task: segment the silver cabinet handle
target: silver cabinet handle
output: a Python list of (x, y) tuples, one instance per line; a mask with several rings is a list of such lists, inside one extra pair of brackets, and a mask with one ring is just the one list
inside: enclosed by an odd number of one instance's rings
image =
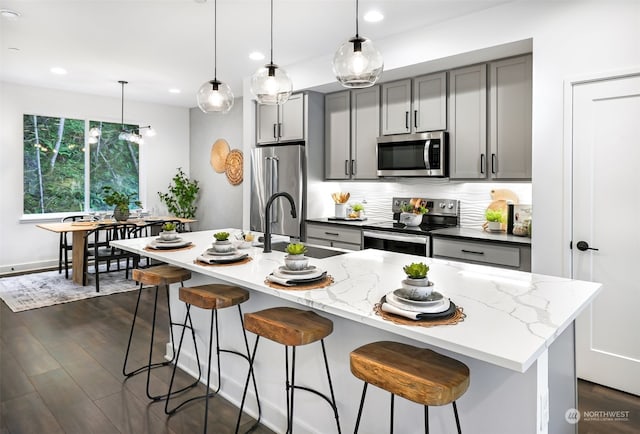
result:
[(349, 160), (345, 160), (344, 171), (346, 176), (349, 176)]
[(273, 126), (273, 135), (274, 139), (277, 139), (276, 127), (276, 123), (274, 123)]
[(497, 158), (496, 154), (492, 153), (491, 159), (492, 157), (491, 170), (494, 175), (495, 174), (497, 173)]
[(323, 232), (326, 234), (324, 235), (337, 236), (335, 237), (339, 236), (339, 233), (331, 232), (325, 232), (327, 231)]
[(281, 138), (283, 134), (282, 132), (283, 130), (282, 123), (278, 123), (278, 138)]
[(351, 160), (351, 175), (356, 175), (356, 162), (355, 160)]
[(480, 157), (480, 173), (483, 174), (485, 173), (485, 155), (483, 152)]

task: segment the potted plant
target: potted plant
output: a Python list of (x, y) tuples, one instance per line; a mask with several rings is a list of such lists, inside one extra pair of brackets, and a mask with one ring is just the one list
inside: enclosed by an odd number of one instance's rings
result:
[(420, 205), (405, 204), (401, 206), (400, 222), (408, 226), (419, 226), (422, 222), (422, 216), (428, 212), (428, 209)]
[(161, 202), (165, 203), (169, 212), (176, 217), (187, 218), (194, 218), (197, 208), (195, 205), (200, 188), (197, 180), (190, 180), (182, 170), (178, 167), (178, 173), (173, 177), (172, 182), (168, 188), (168, 193), (158, 192)]
[(134, 200), (138, 193), (130, 193), (128, 194), (117, 191), (112, 186), (103, 186), (102, 191), (103, 199), (106, 204), (110, 206), (114, 206), (114, 218), (118, 221), (126, 221), (130, 215), (129, 205), (132, 203), (140, 207), (142, 203), (138, 200)]
[(303, 270), (307, 268), (309, 260), (304, 254), (307, 250), (306, 246), (301, 243), (291, 243), (286, 246), (286, 251), (288, 254), (284, 259), (286, 267), (291, 270)]
[(352, 206), (352, 210), (353, 218), (364, 218), (364, 206), (360, 203), (356, 203)]
[(412, 263), (404, 266), (403, 269), (407, 277), (402, 282), (402, 286), (405, 291), (406, 297), (415, 300), (421, 300), (431, 295), (433, 283), (430, 282), (427, 276), (430, 267), (424, 263)]
[(162, 225), (162, 231), (159, 235), (162, 240), (169, 241), (173, 240), (177, 238), (176, 227), (175, 223), (171, 222), (167, 222)]
[(502, 224), (505, 218), (503, 211), (499, 209), (490, 209), (490, 208), (485, 211), (485, 217), (488, 223), (488, 229), (491, 231), (502, 231)]
[(218, 232), (213, 235), (216, 241), (213, 243), (213, 247), (216, 252), (221, 253), (228, 253), (233, 251), (234, 247), (230, 241), (229, 238), (230, 235), (229, 232)]

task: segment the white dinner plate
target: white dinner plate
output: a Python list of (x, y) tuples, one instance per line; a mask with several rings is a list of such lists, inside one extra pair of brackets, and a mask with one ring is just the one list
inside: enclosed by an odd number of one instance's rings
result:
[(311, 272), (303, 274), (295, 274), (297, 275), (282, 272), (279, 268), (273, 271), (273, 275), (279, 278), (291, 280), (291, 281), (296, 280), (304, 280), (317, 278), (321, 276), (325, 273), (325, 270), (313, 267), (316, 269)]
[(418, 305), (412, 304), (396, 297), (392, 291), (386, 295), (386, 302), (396, 307), (407, 311), (423, 313), (438, 313), (446, 311), (450, 306), (450, 300), (445, 297), (442, 298), (437, 301), (433, 302), (429, 305)]
[(191, 245), (192, 243), (191, 241), (187, 241), (183, 240), (176, 243), (169, 243), (165, 242), (159, 243), (157, 241), (153, 241), (148, 245), (153, 249), (172, 249), (184, 247)]
[(230, 263), (239, 261), (248, 257), (248, 253), (239, 253), (235, 253), (222, 255), (216, 255), (204, 254), (203, 257), (211, 260), (216, 263)]
[(156, 238), (155, 240), (157, 243), (166, 244), (174, 244), (183, 242), (183, 239), (180, 237), (176, 237), (175, 239), (169, 240), (164, 240), (160, 238)]
[(288, 268), (285, 266), (280, 266), (278, 267), (278, 271), (283, 274), (299, 275), (303, 275), (310, 274), (316, 272), (316, 266), (312, 265), (309, 265), (308, 267), (302, 270), (292, 270)]
[(218, 257), (234, 255), (239, 255), (242, 253), (238, 253), (236, 249), (233, 250), (228, 252), (218, 252), (214, 249), (212, 248), (208, 248), (205, 253), (205, 255)]

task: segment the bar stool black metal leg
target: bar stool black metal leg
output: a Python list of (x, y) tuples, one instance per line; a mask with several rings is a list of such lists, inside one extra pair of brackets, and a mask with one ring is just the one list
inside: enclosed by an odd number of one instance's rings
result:
[(363, 409), (365, 399), (367, 390), (368, 384), (367, 382), (364, 382), (363, 390), (362, 392), (360, 404), (354, 430), (354, 434), (357, 434), (361, 417)]
[(255, 341), (254, 347), (249, 360), (249, 368), (243, 391), (240, 408), (239, 409), (239, 413), (236, 425), (235, 432), (237, 434), (239, 431), (240, 424), (247, 392), (248, 390), (248, 385), (252, 375), (253, 375), (253, 365), (260, 337), (258, 334)]
[[(248, 430), (251, 431), (259, 425), (261, 418), (261, 407), (258, 393), (257, 384), (255, 378), (255, 372), (251, 371), (251, 377), (253, 382), (256, 399), (257, 403), (258, 415), (257, 419), (253, 426)], [(244, 321), (242, 312), (241, 305), (238, 305), (238, 309), (242, 331), (243, 331), (243, 335), (247, 357), (247, 361), (250, 362), (250, 350), (246, 330), (244, 327)]]
[(428, 410), (429, 410), (428, 406), (425, 405), (424, 408), (424, 416), (425, 430), (425, 434), (429, 434), (429, 419)]
[(292, 346), (291, 381), (291, 399), (290, 403), (289, 422), (289, 434), (293, 434), (293, 425), (294, 403), (294, 392), (296, 387), (295, 384), (295, 373), (296, 357), (295, 359), (296, 353), (296, 347)]
[(129, 377), (136, 374), (141, 371), (145, 367), (129, 372), (126, 371), (126, 368), (130, 349), (134, 330), (138, 312), (142, 290), (142, 282), (138, 290), (138, 295), (135, 309), (131, 327), (130, 334), (127, 346), (122, 372), (124, 376)]
[(157, 308), (158, 296), (159, 289), (156, 285), (156, 287), (153, 310), (152, 323), (151, 336), (149, 350), (149, 355), (147, 367), (146, 392), (147, 397), (152, 400), (156, 401), (161, 399), (164, 397), (157, 395), (151, 395), (150, 390), (150, 380), (152, 360), (155, 332), (157, 312)]
[(461, 429), (457, 407), (456, 401), (453, 401), (452, 404), (453, 406), (456, 423), (458, 434), (461, 434)]
[[(209, 394), (210, 386), (210, 372), (211, 360), (213, 349), (212, 345), (213, 341), (214, 322), (216, 326), (216, 340), (218, 338), (216, 317), (216, 310), (214, 309), (211, 313), (210, 333), (208, 358), (207, 371), (207, 380), (205, 394), (205, 413), (204, 428), (203, 432), (206, 434), (207, 430), (208, 420), (208, 414), (209, 402), (210, 392)], [(217, 343), (218, 373), (218, 378), (220, 378), (220, 361), (218, 343)], [(220, 386), (218, 383), (218, 390)]]
[(331, 405), (334, 412), (334, 416), (336, 420), (338, 434), (341, 434), (341, 430), (338, 413), (337, 408), (330, 372), (325, 348), (324, 339), (321, 339), (321, 343), (324, 361), (328, 380), (331, 398)]
[(394, 428), (394, 401), (395, 395), (393, 394), (391, 394), (390, 417), (390, 434), (393, 434)]

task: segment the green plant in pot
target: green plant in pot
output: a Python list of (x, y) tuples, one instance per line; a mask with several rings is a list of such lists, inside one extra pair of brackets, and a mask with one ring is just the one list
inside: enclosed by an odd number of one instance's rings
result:
[(503, 210), (497, 209), (487, 209), (485, 212), (485, 217), (488, 223), (488, 229), (492, 231), (502, 231), (502, 224), (505, 220), (505, 216)]
[(130, 212), (129, 207), (132, 202), (139, 207), (141, 206), (141, 202), (138, 200), (134, 200), (138, 193), (123, 193), (116, 190), (110, 186), (102, 186), (102, 195), (105, 203), (110, 206), (114, 206), (114, 218), (119, 221), (125, 221), (129, 218)]
[(286, 251), (288, 254), (284, 259), (286, 267), (291, 270), (297, 271), (306, 269), (308, 266), (309, 259), (303, 254), (307, 252), (307, 247), (301, 243), (291, 243), (286, 246)]
[(161, 201), (166, 205), (168, 210), (172, 215), (183, 218), (194, 218), (197, 208), (196, 203), (200, 189), (198, 181), (189, 179), (180, 167), (178, 172), (172, 179), (172, 183), (168, 186), (168, 193), (158, 192)]
[(402, 281), (403, 295), (406, 298), (414, 300), (424, 300), (431, 294), (433, 285), (429, 280), (427, 276), (430, 267), (424, 263), (412, 263), (402, 267), (407, 277)]
[(401, 206), (400, 222), (408, 226), (419, 226), (422, 222), (422, 216), (428, 212), (428, 209), (420, 205), (415, 206), (411, 204), (405, 204)]
[(216, 252), (221, 253), (229, 253), (236, 249), (235, 248), (229, 239), (229, 232), (218, 232), (213, 235), (216, 241), (213, 243), (213, 247)]
[(364, 206), (360, 203), (355, 203), (352, 207), (352, 213), (353, 215), (348, 216), (350, 217), (359, 218), (363, 218), (364, 216)]
[(169, 241), (173, 240), (177, 238), (176, 227), (175, 223), (171, 222), (167, 222), (162, 225), (162, 231), (159, 235), (162, 240)]

